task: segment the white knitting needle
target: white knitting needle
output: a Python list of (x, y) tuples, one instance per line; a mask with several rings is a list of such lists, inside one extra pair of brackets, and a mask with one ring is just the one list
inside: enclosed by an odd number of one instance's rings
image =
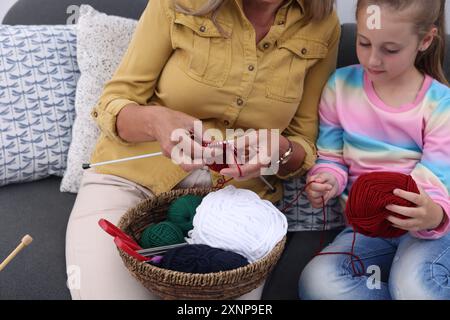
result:
[(13, 258), (24, 248), (30, 244), (33, 240), (31, 236), (27, 235), (25, 235), (22, 239), (20, 244), (14, 250), (0, 265), (0, 271), (2, 271)]
[[(140, 159), (153, 157), (162, 155), (162, 152), (156, 152), (158, 153), (153, 153), (136, 156), (124, 158), (113, 160), (95, 163), (92, 164), (88, 163), (82, 164), (82, 168), (85, 169), (111, 164), (123, 162)], [(277, 190), (262, 176), (258, 177), (267, 185), (272, 192), (275, 192)], [(219, 142), (222, 143), (224, 142)]]
[[(84, 169), (88, 169), (94, 167), (100, 166), (117, 163), (123, 162), (140, 159), (153, 157), (162, 155), (164, 153), (160, 152), (155, 152), (157, 153), (153, 153), (136, 156), (124, 158), (113, 160), (95, 163), (93, 164), (86, 163), (82, 165), (83, 170)], [(215, 147), (228, 142), (215, 142), (210, 144), (211, 147)]]
[(117, 163), (123, 162), (140, 159), (153, 157), (162, 155), (162, 152), (155, 152), (157, 153), (153, 153), (136, 156), (107, 161), (95, 163), (93, 164), (86, 163), (82, 165), (83, 170), (84, 169), (88, 169), (94, 167), (100, 166)]

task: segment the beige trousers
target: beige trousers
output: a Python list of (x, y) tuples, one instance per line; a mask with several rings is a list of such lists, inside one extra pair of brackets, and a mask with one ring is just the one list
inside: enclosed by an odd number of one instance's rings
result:
[[(152, 299), (161, 299), (145, 288), (131, 275), (122, 262), (111, 236), (104, 232), (98, 225), (98, 220), (104, 218), (116, 225), (120, 218), (129, 208), (133, 207), (142, 200), (154, 196), (150, 190), (126, 179), (115, 176), (96, 173), (92, 169), (85, 171), (79, 192), (69, 219), (66, 236), (66, 259), (68, 279), (67, 283), (73, 300), (90, 299), (120, 300), (125, 299), (139, 300)], [(200, 169), (195, 171), (179, 184), (176, 188), (199, 187), (206, 187), (211, 186), (210, 173), (206, 170)], [(259, 300), (262, 294), (263, 284), (251, 292), (239, 298), (243, 300)]]

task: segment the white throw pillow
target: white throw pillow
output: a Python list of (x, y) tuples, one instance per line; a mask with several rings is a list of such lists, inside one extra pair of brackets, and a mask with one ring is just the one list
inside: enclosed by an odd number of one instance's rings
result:
[(12, 183), (32, 181), (53, 175), (62, 176), (66, 167), (67, 154), (71, 140), (71, 131), (75, 116), (74, 104), (76, 85), (79, 75), (76, 59), (76, 30), (74, 26), (58, 25), (48, 26), (0, 25), (0, 186)]
[(82, 164), (88, 162), (99, 135), (99, 129), (90, 116), (91, 109), (96, 105), (106, 82), (110, 80), (121, 60), (128, 46), (137, 24), (136, 20), (107, 15), (97, 11), (89, 5), (81, 5), (80, 14), (77, 26), (77, 57), (81, 75), (77, 85), (75, 107), (77, 116), (73, 126), (72, 139), (68, 155), (67, 168), (60, 187), (61, 192), (78, 192), (83, 172)]

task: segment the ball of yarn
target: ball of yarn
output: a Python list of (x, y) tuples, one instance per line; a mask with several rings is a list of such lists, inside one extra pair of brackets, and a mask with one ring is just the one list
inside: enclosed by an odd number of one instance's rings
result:
[(200, 204), (203, 198), (201, 196), (192, 195), (188, 195), (181, 197), (172, 202), (168, 210), (167, 220), (173, 223), (179, 227), (183, 231), (184, 235), (187, 235), (187, 232), (193, 228), (193, 219), (196, 212), (196, 209)]
[(208, 194), (197, 209), (193, 222), (194, 227), (186, 241), (191, 244), (202, 244), (241, 254), (251, 263), (262, 258), (268, 254), (287, 233), (287, 220), (285, 215), (281, 212), (268, 200), (263, 200), (253, 191), (245, 189), (238, 189), (233, 186), (228, 186), (220, 190)]
[(157, 224), (152, 225), (145, 229), (141, 236), (140, 243), (141, 247), (145, 248), (149, 248), (162, 246), (183, 243), (184, 239), (183, 231), (176, 225), (168, 221), (164, 221)]
[(236, 253), (215, 248), (205, 245), (187, 245), (182, 247), (169, 250), (165, 254), (160, 264), (160, 267), (175, 271), (190, 273), (210, 273), (231, 270), (247, 265), (248, 261), (242, 256)]
[(386, 219), (390, 215), (403, 219), (408, 218), (390, 211), (385, 208), (388, 204), (395, 204), (400, 206), (411, 207), (416, 205), (393, 194), (393, 189), (401, 189), (409, 192), (420, 193), (418, 188), (415, 182), (411, 176), (399, 173), (387, 172), (375, 172), (361, 175), (354, 183), (350, 191), (346, 206), (345, 213), (349, 224), (353, 226), (354, 230), (369, 237), (395, 238), (404, 234), (408, 231), (393, 227), (391, 222)]

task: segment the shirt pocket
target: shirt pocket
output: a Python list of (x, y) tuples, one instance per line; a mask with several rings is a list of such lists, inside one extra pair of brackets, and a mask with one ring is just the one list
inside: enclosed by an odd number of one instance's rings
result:
[(268, 78), (266, 94), (267, 97), (273, 99), (290, 103), (293, 102), (299, 102), (303, 94), (304, 82), (308, 69), (326, 56), (328, 52), (328, 48), (326, 44), (320, 41), (302, 38), (293, 38), (284, 41), (282, 40), (278, 41), (276, 50), (274, 51), (270, 67), (270, 74)]
[(202, 83), (218, 87), (222, 87), (225, 83), (230, 72), (231, 64), (231, 37), (232, 27), (222, 22), (218, 22), (224, 31), (224, 35), (220, 32), (210, 19), (185, 15), (181, 14), (177, 14), (174, 22), (173, 37), (174, 47), (178, 65), (188, 76)]

